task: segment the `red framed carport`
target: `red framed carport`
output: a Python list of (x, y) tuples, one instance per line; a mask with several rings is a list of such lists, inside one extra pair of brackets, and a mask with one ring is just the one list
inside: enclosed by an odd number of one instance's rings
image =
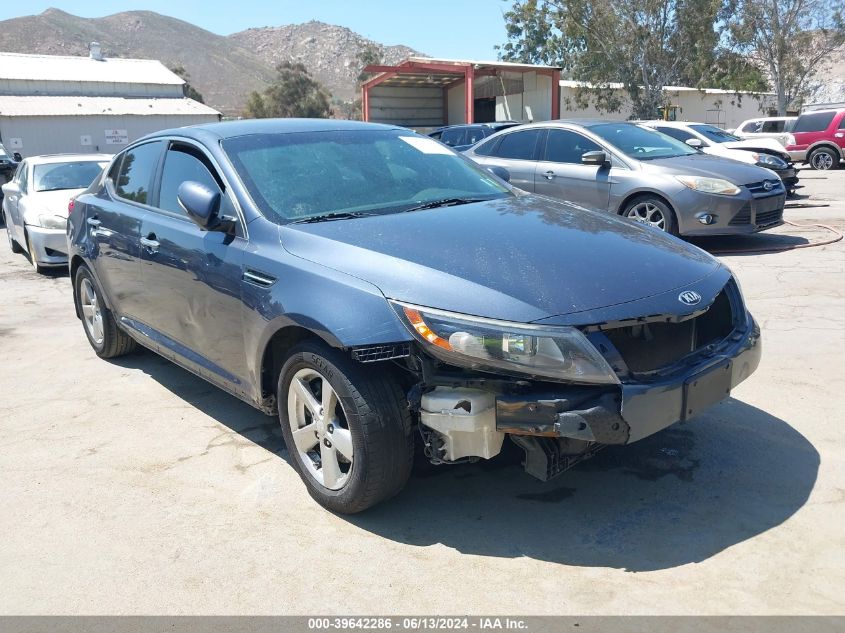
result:
[(413, 87), (411, 86), (440, 87), (443, 92), (443, 117), (447, 117), (448, 106), (447, 101), (448, 90), (461, 85), (465, 86), (464, 108), (465, 122), (475, 123), (475, 104), (474, 83), (476, 78), (492, 76), (499, 76), (503, 73), (531, 72), (551, 77), (551, 119), (560, 118), (560, 68), (503, 62), (483, 62), (410, 58), (395, 66), (381, 65), (369, 65), (364, 68), (364, 72), (380, 74), (362, 84), (362, 112), (364, 121), (371, 121), (370, 102), (370, 93), (373, 88), (380, 86)]

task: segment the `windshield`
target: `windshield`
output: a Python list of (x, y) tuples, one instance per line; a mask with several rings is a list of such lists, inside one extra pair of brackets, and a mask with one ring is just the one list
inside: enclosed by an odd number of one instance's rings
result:
[(385, 214), (412, 210), (441, 201), (494, 199), (514, 195), (491, 175), (435, 140), (406, 131), (392, 130), (356, 130), (247, 135), (224, 140), (223, 146), (253, 199), (267, 219), (281, 224), (337, 214)]
[(691, 125), (690, 128), (701, 134), (711, 141), (717, 143), (722, 143), (741, 140), (740, 138), (717, 127), (710, 125)]
[(619, 122), (617, 123), (605, 123), (589, 127), (590, 131), (602, 138), (626, 155), (637, 160), (650, 160), (696, 154), (696, 150), (686, 144), (654, 130), (633, 124)]
[(91, 161), (76, 161), (78, 162), (38, 164), (34, 166), (33, 176), (34, 184), (34, 191), (38, 192), (71, 189), (87, 188), (102, 171), (107, 163)]

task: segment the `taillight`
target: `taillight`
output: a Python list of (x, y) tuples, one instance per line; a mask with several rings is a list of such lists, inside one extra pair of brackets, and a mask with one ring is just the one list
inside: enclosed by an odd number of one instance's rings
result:
[(68, 203), (67, 212), (68, 210), (68, 216), (70, 216), (74, 208), (75, 204), (75, 199), (71, 198)]

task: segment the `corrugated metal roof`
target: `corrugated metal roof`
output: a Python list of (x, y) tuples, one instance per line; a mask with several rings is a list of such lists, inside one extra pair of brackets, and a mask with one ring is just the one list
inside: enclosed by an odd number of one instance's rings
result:
[(220, 115), (218, 111), (196, 101), (186, 98), (137, 98), (103, 97), (47, 96), (0, 96), (0, 116), (51, 116), (134, 115), (138, 116), (161, 115)]
[(180, 85), (185, 82), (157, 60), (139, 59), (106, 58), (99, 60), (78, 56), (59, 56), (6, 53), (0, 53), (0, 79), (43, 81), (78, 82), (127, 83), (157, 84), (162, 85)]

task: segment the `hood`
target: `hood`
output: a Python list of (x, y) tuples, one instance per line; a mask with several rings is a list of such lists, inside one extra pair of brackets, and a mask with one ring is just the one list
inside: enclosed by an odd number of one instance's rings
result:
[(521, 322), (526, 322), (631, 302), (687, 286), (711, 274), (721, 265), (706, 253), (666, 234), (605, 213), (592, 211), (533, 195), (521, 195), (498, 200), (407, 213), (280, 227), (280, 242), (291, 254), (346, 273), (374, 284), (388, 298), (465, 314)]
[(644, 171), (663, 174), (678, 175), (689, 175), (721, 178), (737, 185), (744, 185), (758, 182), (775, 177), (769, 170), (724, 157), (701, 153), (691, 155), (659, 159), (640, 162)]
[(778, 152), (780, 154), (785, 154), (785, 147), (779, 141), (774, 138), (755, 138), (753, 139), (744, 139), (737, 141), (731, 141), (720, 144), (724, 147), (733, 149), (752, 150), (766, 150)]

